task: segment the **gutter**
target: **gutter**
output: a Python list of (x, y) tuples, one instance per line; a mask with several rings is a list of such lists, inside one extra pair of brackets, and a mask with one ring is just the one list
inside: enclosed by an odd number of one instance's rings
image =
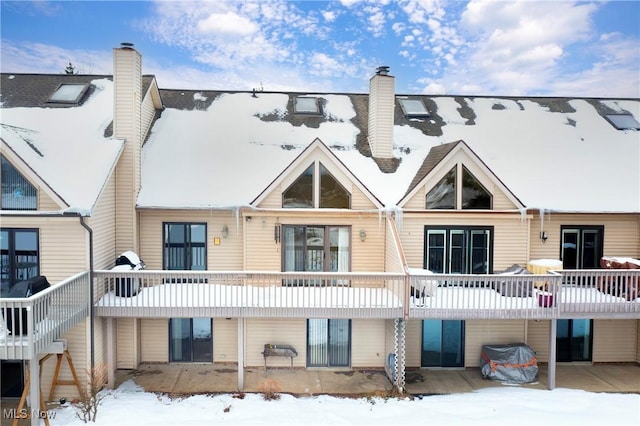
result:
[(83, 216), (79, 215), (78, 216), (82, 227), (86, 229), (89, 235), (89, 260), (90, 282), (89, 292), (90, 302), (90, 363), (91, 371), (93, 371), (95, 366), (95, 353), (94, 310), (94, 258), (93, 235), (93, 231), (91, 227), (85, 223)]

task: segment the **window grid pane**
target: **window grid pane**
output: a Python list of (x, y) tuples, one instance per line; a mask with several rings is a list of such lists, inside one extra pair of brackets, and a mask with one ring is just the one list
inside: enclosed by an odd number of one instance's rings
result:
[(33, 210), (37, 209), (37, 192), (35, 187), (29, 183), (25, 177), (3, 156), (1, 156), (1, 208), (5, 210)]

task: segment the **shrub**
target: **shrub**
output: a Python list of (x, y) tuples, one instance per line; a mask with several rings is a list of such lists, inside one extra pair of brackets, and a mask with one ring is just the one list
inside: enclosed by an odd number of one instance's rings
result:
[(86, 423), (89, 421), (95, 422), (96, 420), (98, 408), (102, 400), (106, 395), (100, 392), (106, 382), (107, 370), (106, 364), (100, 363), (92, 368), (91, 370), (87, 370), (87, 387), (77, 400), (74, 400), (73, 404), (76, 410), (76, 415), (78, 418)]
[(269, 379), (262, 381), (259, 385), (258, 390), (262, 393), (263, 399), (267, 401), (272, 400), (279, 400), (280, 396), (279, 392), (281, 391), (281, 387), (277, 380), (273, 379)]

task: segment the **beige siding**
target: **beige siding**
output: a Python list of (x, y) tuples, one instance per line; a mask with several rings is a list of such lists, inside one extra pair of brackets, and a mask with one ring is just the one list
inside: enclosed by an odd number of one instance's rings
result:
[[(351, 270), (355, 272), (378, 271), (384, 271), (385, 224), (376, 216), (344, 216), (328, 215), (321, 217), (317, 215), (312, 218), (297, 216), (283, 216), (277, 217), (254, 214), (249, 222), (245, 220), (245, 248), (245, 270), (258, 270), (281, 271), (281, 243), (276, 243), (274, 239), (274, 227), (276, 222), (283, 225), (305, 224), (310, 225), (344, 225), (352, 227), (351, 244)], [(360, 230), (364, 230), (367, 238), (362, 242), (359, 236)]]
[(136, 320), (129, 318), (118, 318), (116, 321), (116, 368), (121, 369), (133, 369), (137, 368), (137, 363), (135, 357), (135, 326)]
[[(637, 360), (638, 340), (638, 320), (612, 320), (596, 319), (593, 326), (593, 362), (633, 362)], [(528, 321), (528, 335), (527, 344), (533, 348), (540, 362), (549, 362), (549, 354), (550, 321)]]
[(49, 196), (40, 186), (37, 190), (38, 197), (37, 206), (38, 210), (45, 211), (57, 211), (64, 207), (60, 205)]
[(494, 259), (493, 265), (495, 270), (504, 269), (514, 264), (526, 265), (528, 258), (528, 252), (527, 239), (529, 234), (528, 221), (523, 221), (519, 213), (503, 213), (494, 215), (475, 213), (405, 213), (400, 227), (400, 236), (404, 249), (407, 262), (410, 267), (422, 268), (424, 259), (424, 229), (425, 225), (460, 226), (494, 226), (494, 247), (493, 251)]
[(30, 228), (39, 230), (40, 260), (40, 273), (47, 277), (48, 281), (53, 285), (79, 272), (89, 270), (89, 263), (88, 232), (81, 226), (78, 218), (48, 217), (2, 217), (2, 228)]
[(383, 368), (385, 365), (386, 353), (385, 346), (385, 320), (376, 320), (354, 319), (351, 322), (351, 336), (352, 340), (351, 353), (352, 351), (351, 364), (352, 368), (363, 368), (368, 367)]
[(115, 99), (114, 132), (115, 137), (126, 140), (125, 147), (117, 165), (117, 184), (116, 249), (118, 253), (130, 250), (138, 251), (137, 242), (137, 223), (135, 205), (140, 183), (140, 156), (142, 140), (141, 126), (142, 122), (142, 92), (141, 57), (134, 49), (114, 49), (114, 95)]
[(638, 327), (637, 320), (611, 320), (599, 319), (594, 321), (593, 340), (593, 362), (634, 362), (636, 358), (638, 342), (635, 337), (638, 335)]
[(525, 321), (519, 320), (482, 320), (480, 321), (465, 321), (465, 367), (479, 367), (482, 349), (482, 345), (491, 344), (503, 344), (520, 343), (524, 341), (525, 337)]
[(140, 327), (141, 329), (141, 362), (169, 362), (168, 348), (169, 344), (169, 336), (168, 319), (142, 319)]
[[(245, 365), (248, 367), (264, 367), (264, 359), (262, 353), (264, 349), (264, 344), (284, 344), (291, 345), (296, 349), (298, 356), (293, 359), (294, 367), (306, 367), (306, 319), (300, 319), (293, 320), (289, 319), (247, 319), (245, 322), (245, 335), (246, 339), (245, 356)], [(268, 367), (286, 367), (290, 366), (290, 362), (289, 358), (283, 357), (272, 357), (268, 359)]]
[[(231, 211), (209, 211), (141, 210), (140, 215), (140, 256), (145, 262), (148, 269), (163, 270), (163, 244), (162, 239), (164, 222), (176, 222), (207, 223), (207, 270), (242, 270), (242, 265), (243, 224), (241, 219), (237, 219)], [(225, 224), (228, 229), (228, 238), (222, 238), (222, 229)], [(214, 245), (214, 237), (221, 237), (221, 245)], [(270, 228), (269, 234), (273, 243), (273, 227)]]
[(388, 355), (396, 351), (395, 342), (396, 344), (395, 325), (395, 320), (385, 320), (385, 344), (384, 349), (385, 349), (383, 361), (386, 367), (387, 357)]
[[(86, 387), (87, 372), (90, 367), (90, 360), (88, 350), (88, 320), (80, 323), (62, 337), (67, 340), (67, 347), (71, 355), (73, 365), (82, 388)], [(41, 383), (42, 397), (47, 400), (51, 389), (54, 373), (57, 361), (57, 357), (54, 355), (42, 363), (41, 378)], [(66, 385), (58, 384), (54, 394), (53, 401), (59, 400), (62, 396), (68, 399), (79, 397), (76, 385)], [(73, 378), (69, 364), (63, 358), (57, 381), (69, 381), (73, 382)]]
[(540, 240), (541, 222), (539, 213), (531, 220), (531, 259), (559, 259), (561, 234), (560, 229), (562, 225), (604, 225), (604, 243), (603, 252), (605, 256), (611, 256), (640, 257), (640, 229), (639, 224), (640, 216), (629, 214), (566, 214), (553, 213), (545, 214), (543, 226), (548, 236), (548, 240), (544, 243)]
[(399, 247), (400, 242), (396, 230), (392, 229), (392, 225), (391, 222), (387, 222), (387, 235), (385, 241), (385, 272), (395, 272), (404, 273), (404, 262), (405, 264), (404, 254), (401, 247)]
[(532, 348), (535, 352), (539, 362), (549, 362), (549, 343), (551, 321), (535, 321), (531, 320), (527, 322), (527, 337), (525, 343)]
[(116, 238), (115, 231), (115, 177), (111, 177), (101, 194), (98, 202), (95, 207), (92, 215), (87, 221), (88, 225), (93, 229), (94, 269), (109, 269), (114, 266), (115, 258), (119, 253), (115, 253), (115, 242)]
[(391, 76), (382, 76), (376, 75), (370, 80), (369, 91), (369, 106), (368, 135), (371, 145), (372, 155), (377, 158), (393, 158), (393, 129), (395, 101), (395, 79)]
[(636, 320), (636, 331), (637, 329), (636, 336), (636, 362), (640, 364), (640, 320)]
[(142, 138), (144, 139), (150, 128), (153, 122), (154, 117), (156, 112), (155, 107), (153, 102), (153, 98), (150, 92), (151, 90), (155, 90), (155, 85), (151, 85), (147, 93), (146, 93), (142, 102), (141, 115), (141, 126)]
[(213, 320), (213, 338), (214, 362), (231, 362), (236, 363), (238, 360), (238, 320), (234, 318), (230, 319), (217, 318)]
[(421, 366), (422, 322), (421, 320), (409, 320), (406, 325), (406, 364), (408, 368), (416, 368)]

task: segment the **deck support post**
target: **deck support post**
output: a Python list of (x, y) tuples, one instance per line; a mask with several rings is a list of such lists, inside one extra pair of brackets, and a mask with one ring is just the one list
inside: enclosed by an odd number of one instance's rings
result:
[(556, 377), (556, 353), (557, 323), (557, 319), (551, 319), (550, 322), (549, 352), (548, 369), (548, 389), (553, 390), (556, 384), (555, 381)]
[(106, 320), (106, 328), (107, 352), (106, 356), (107, 366), (108, 371), (107, 382), (108, 387), (112, 389), (115, 387), (115, 371), (116, 367), (115, 360), (115, 350), (116, 346), (115, 337), (115, 333), (114, 329), (115, 325), (115, 319), (112, 317), (107, 317)]
[(240, 317), (237, 319), (238, 327), (237, 337), (238, 341), (238, 360), (237, 364), (238, 376), (238, 391), (241, 392), (244, 390), (244, 318)]

